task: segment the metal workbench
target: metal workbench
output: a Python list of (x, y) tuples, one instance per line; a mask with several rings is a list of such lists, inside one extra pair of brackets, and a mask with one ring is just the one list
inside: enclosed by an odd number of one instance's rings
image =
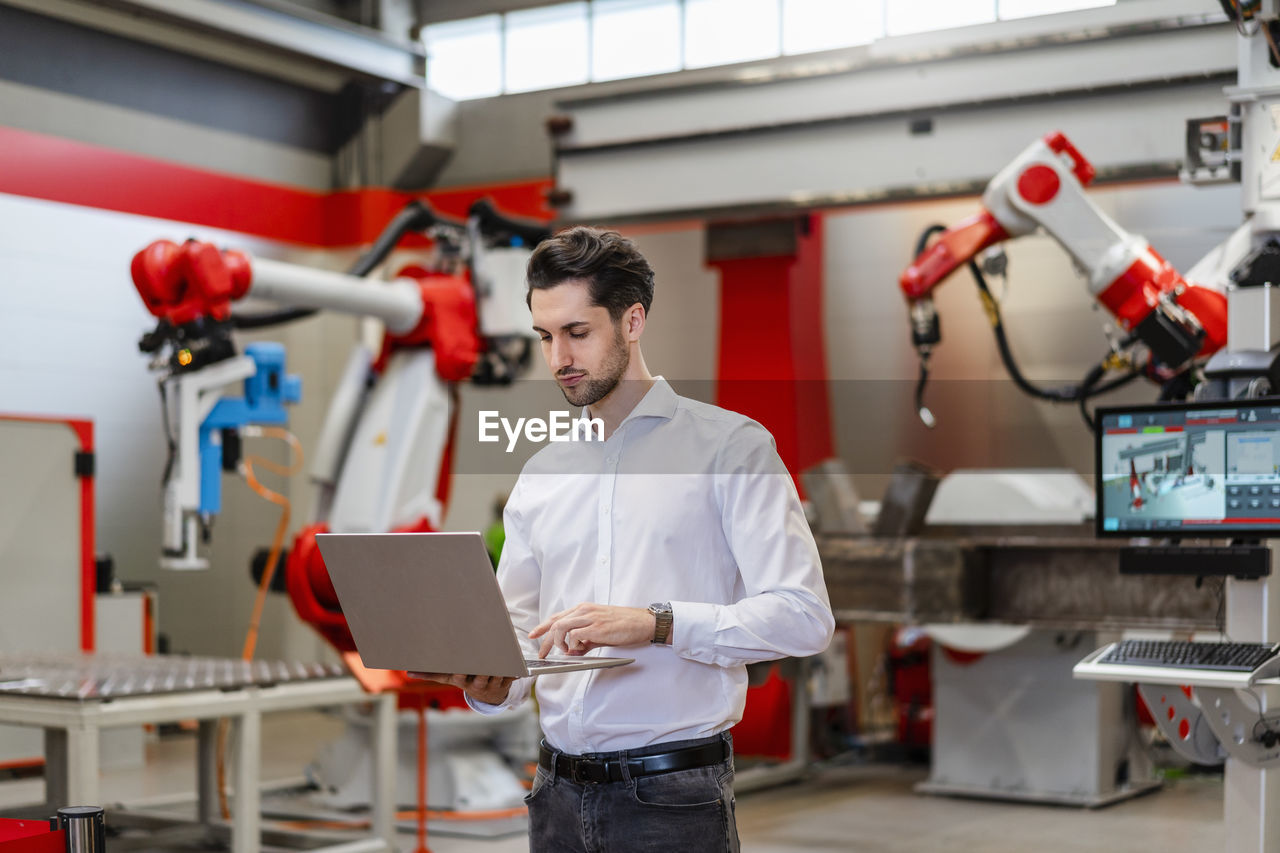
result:
[[(216, 835), (219, 828), (215, 771), (217, 719), (229, 718), (234, 728), (234, 806), (229, 838), (231, 853), (258, 853), (262, 844), (259, 780), (261, 753), (261, 719), (262, 713), (368, 702), (374, 706), (374, 793), (369, 836), (317, 848), (313, 839), (304, 846), (330, 853), (371, 853), (394, 850), (395, 694), (370, 695), (339, 666), (208, 658), (107, 655), (0, 653), (0, 722), (42, 728), (45, 734), (46, 802), (33, 808), (40, 816), (65, 803), (99, 805), (99, 730), (118, 726), (198, 720), (197, 786), (199, 823)], [(112, 822), (121, 823), (122, 813), (112, 812)]]

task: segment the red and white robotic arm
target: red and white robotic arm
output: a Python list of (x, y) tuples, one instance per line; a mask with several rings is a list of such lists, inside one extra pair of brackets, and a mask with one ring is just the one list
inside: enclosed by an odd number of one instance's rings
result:
[(1114, 317), (1123, 330), (1150, 350), (1154, 363), (1150, 374), (1168, 378), (1226, 345), (1227, 311), (1226, 297), (1218, 291), (1188, 283), (1144, 238), (1127, 232), (1089, 200), (1082, 190), (1094, 177), (1094, 168), (1061, 132), (1054, 132), (1032, 144), (992, 179), (983, 193), (983, 210), (946, 231), (922, 252), (900, 277), (900, 286), (909, 303), (913, 340), (924, 364), (941, 335), (931, 292), (959, 267), (968, 263), (989, 246), (1042, 229), (1061, 244), (1088, 278), (1088, 290)]
[[(164, 567), (179, 569), (205, 568), (198, 546), (221, 507), (221, 471), (235, 468), (239, 430), (251, 424), (283, 424), (285, 403), (298, 400), (298, 380), (283, 375), (283, 349), (263, 351), (260, 343), (238, 350), (232, 330), (276, 325), (323, 310), (380, 319), (387, 328), (380, 353), (356, 344), (334, 394), (311, 459), (310, 476), (318, 491), (312, 521), (297, 537), (285, 561), (285, 582), (299, 614), (343, 652), (354, 648), (313, 538), (317, 532), (378, 532), (439, 529), (450, 481), (449, 453), (456, 425), (455, 383), (466, 380), (496, 385), (513, 379), (532, 350), (524, 299), (524, 268), (533, 247), (547, 233), (544, 225), (506, 218), (479, 201), (464, 224), (441, 219), (417, 202), (403, 210), (347, 274), (257, 258), (206, 243), (157, 241), (139, 252), (132, 263), (133, 283), (158, 325), (139, 343), (159, 375), (171, 456), (165, 472)], [(392, 281), (370, 281), (362, 277), (383, 261), (405, 232), (426, 231), (436, 238), (441, 269), (405, 266)], [(234, 304), (248, 296), (278, 304), (283, 310), (246, 315)], [(228, 398), (227, 385), (244, 379), (244, 398)]]

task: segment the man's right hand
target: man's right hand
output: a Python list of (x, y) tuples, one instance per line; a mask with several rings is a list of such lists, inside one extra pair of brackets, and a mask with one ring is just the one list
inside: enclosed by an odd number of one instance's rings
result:
[(501, 704), (508, 696), (510, 686), (516, 678), (507, 677), (418, 672), (408, 672), (410, 677), (447, 684), (461, 688), (468, 695), (480, 702), (491, 705)]

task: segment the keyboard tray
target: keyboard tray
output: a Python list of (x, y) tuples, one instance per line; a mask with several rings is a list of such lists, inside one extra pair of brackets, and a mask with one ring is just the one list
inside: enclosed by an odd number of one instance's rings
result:
[(1167, 666), (1133, 663), (1103, 663), (1102, 659), (1113, 650), (1118, 643), (1111, 643), (1091, 653), (1073, 667), (1073, 678), (1087, 680), (1214, 687), (1240, 688), (1266, 681), (1273, 681), (1280, 676), (1280, 655), (1275, 655), (1251, 672)]

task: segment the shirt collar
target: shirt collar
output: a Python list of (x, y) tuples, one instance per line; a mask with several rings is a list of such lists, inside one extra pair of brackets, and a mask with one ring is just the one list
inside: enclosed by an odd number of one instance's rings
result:
[[(666, 419), (672, 418), (676, 412), (678, 396), (663, 376), (655, 376), (653, 385), (621, 423), (619, 428), (633, 419), (647, 417), (656, 417)], [(583, 407), (580, 419), (589, 420), (592, 416), (588, 407)]]

